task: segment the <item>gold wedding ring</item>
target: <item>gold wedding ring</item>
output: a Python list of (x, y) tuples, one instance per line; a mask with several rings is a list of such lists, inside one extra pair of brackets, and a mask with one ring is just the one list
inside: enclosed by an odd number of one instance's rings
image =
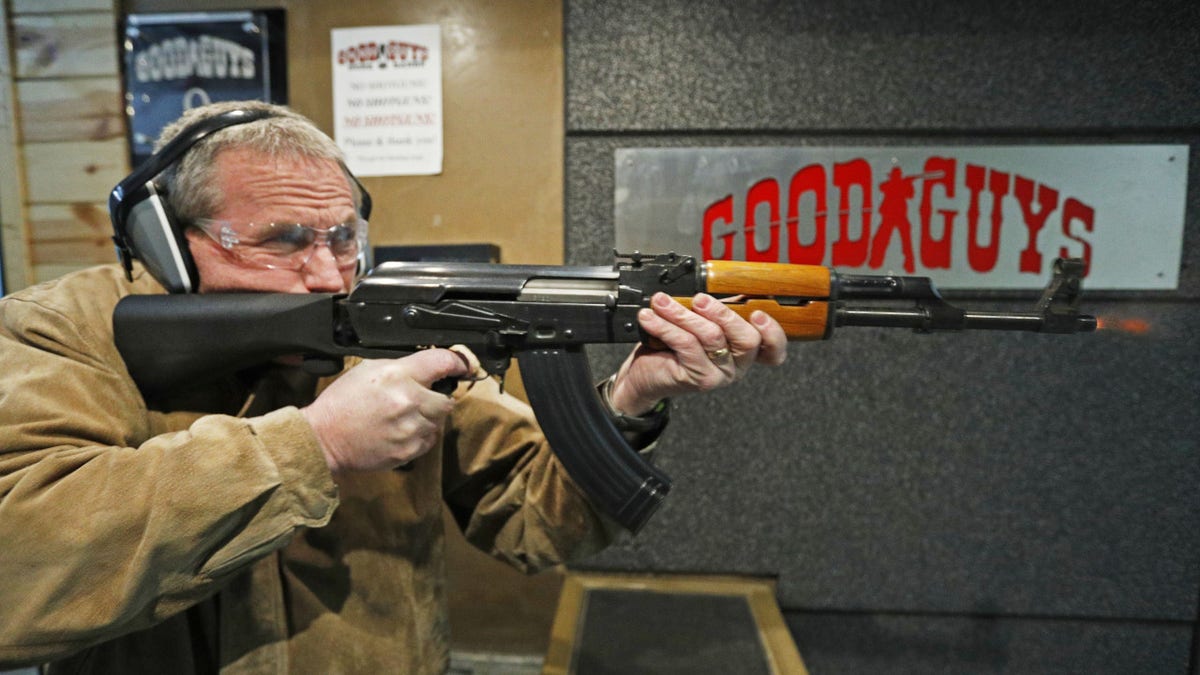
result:
[(714, 362), (723, 360), (730, 356), (731, 351), (727, 346), (714, 351), (707, 352), (709, 359)]

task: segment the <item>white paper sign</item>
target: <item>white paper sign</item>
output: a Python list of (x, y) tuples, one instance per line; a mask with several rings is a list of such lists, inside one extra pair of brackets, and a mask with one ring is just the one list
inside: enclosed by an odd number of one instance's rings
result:
[(348, 168), (357, 176), (429, 175), (442, 173), (443, 139), (440, 30), (438, 25), (411, 26), (380, 26), (331, 30), (334, 108), (334, 138), (346, 155)]
[(1188, 145), (1136, 145), (1114, 144), (1081, 146), (788, 147), (636, 148), (616, 151), (615, 245), (621, 251), (689, 253), (703, 258), (822, 264), (850, 272), (928, 275), (942, 288), (1031, 289), (1043, 287), (1055, 257), (1081, 257), (1087, 266), (1085, 286), (1090, 289), (1169, 290), (1178, 286), (1187, 187)]

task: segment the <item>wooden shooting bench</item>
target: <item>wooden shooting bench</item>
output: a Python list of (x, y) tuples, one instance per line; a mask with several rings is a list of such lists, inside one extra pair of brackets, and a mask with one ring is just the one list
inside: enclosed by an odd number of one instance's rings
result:
[(543, 667), (543, 675), (595, 675), (607, 673), (670, 675), (679, 674), (809, 675), (776, 602), (774, 583), (769, 580), (723, 576), (661, 576), (572, 573), (566, 575), (551, 633), (551, 641)]

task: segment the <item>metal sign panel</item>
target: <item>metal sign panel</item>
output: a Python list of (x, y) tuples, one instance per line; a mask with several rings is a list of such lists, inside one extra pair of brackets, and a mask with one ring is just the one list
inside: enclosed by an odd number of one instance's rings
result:
[(931, 276), (942, 289), (1042, 289), (1055, 257), (1083, 257), (1088, 264), (1088, 289), (1164, 290), (1177, 288), (1182, 246), (1189, 148), (1185, 145), (1040, 146), (635, 148), (616, 151), (615, 228), (618, 251), (681, 252), (705, 258), (821, 264), (848, 271)]
[(130, 14), (125, 19), (124, 46), (126, 102), (132, 163), (135, 167), (148, 157), (161, 130), (188, 109), (213, 102), (254, 99), (278, 103), (287, 103), (285, 68), (286, 50), (283, 10)]

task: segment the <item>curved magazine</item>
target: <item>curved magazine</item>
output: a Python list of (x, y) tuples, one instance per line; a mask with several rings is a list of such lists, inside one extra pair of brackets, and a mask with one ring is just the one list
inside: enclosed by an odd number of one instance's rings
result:
[(670, 478), (648, 462), (628, 444), (612, 422), (597, 396), (586, 354), (582, 347), (528, 349), (517, 354), (530, 403), (552, 448), (570, 476), (596, 508), (635, 534), (650, 519), (670, 490)]

